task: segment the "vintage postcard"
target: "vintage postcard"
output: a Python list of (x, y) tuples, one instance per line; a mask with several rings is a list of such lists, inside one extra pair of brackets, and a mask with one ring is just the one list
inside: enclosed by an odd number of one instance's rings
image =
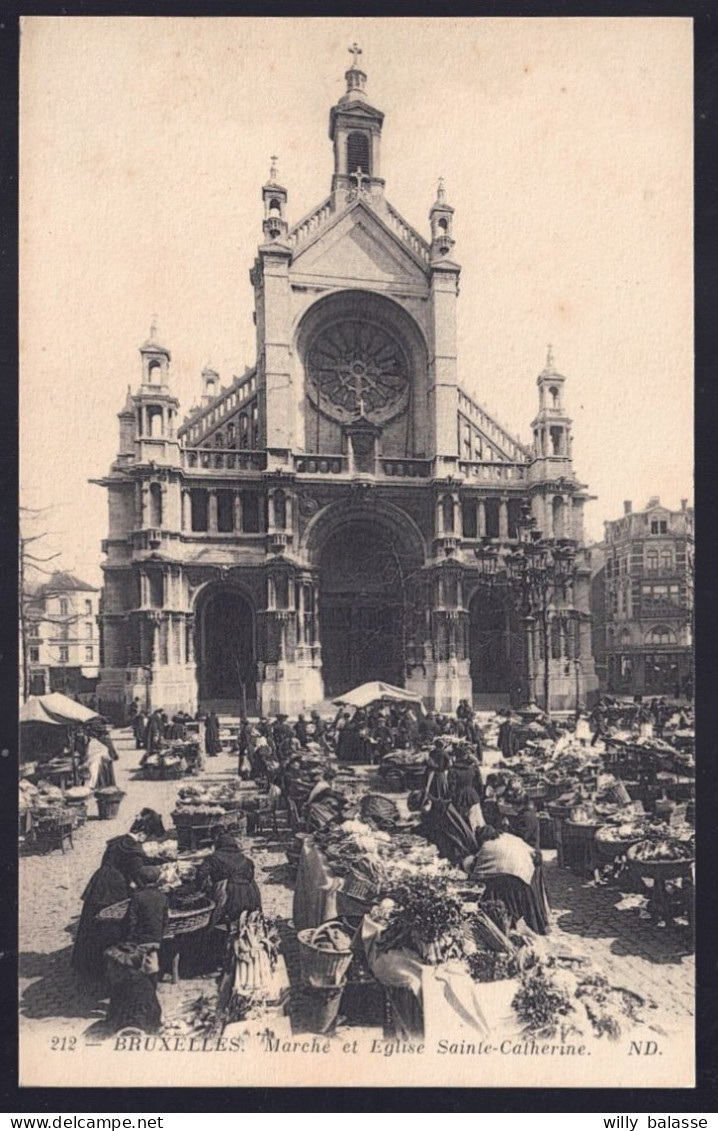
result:
[(21, 27), (21, 274), (20, 1055), (23, 1086), (385, 1085), (690, 1087), (694, 1081), (694, 826), (692, 394), (692, 21), (678, 18), (392, 19), (27, 17)]

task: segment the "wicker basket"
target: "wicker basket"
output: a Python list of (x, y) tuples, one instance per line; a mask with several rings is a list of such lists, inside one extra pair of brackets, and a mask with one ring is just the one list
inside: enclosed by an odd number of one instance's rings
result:
[(159, 781), (162, 780), (178, 780), (184, 776), (184, 770), (181, 761), (169, 765), (161, 764), (146, 764), (144, 768), (144, 775), (147, 780)]
[(111, 820), (117, 817), (121, 802), (125, 794), (121, 791), (113, 795), (104, 795), (96, 792), (95, 797), (98, 809), (98, 817), (102, 820)]
[(103, 909), (97, 914), (95, 918), (102, 921), (118, 921), (124, 919), (129, 905), (129, 898), (111, 905)]
[(636, 859), (633, 853), (636, 845), (627, 851), (627, 858), (634, 872), (642, 877), (658, 880), (666, 880), (683, 876), (689, 872), (694, 862), (692, 858), (680, 860), (652, 860), (648, 861)]
[(346, 877), (343, 881), (341, 889), (343, 893), (351, 898), (364, 903), (371, 903), (376, 897), (377, 891), (376, 886), (369, 881), (352, 874)]
[(595, 840), (595, 846), (597, 854), (603, 861), (610, 861), (615, 859), (616, 857), (625, 855), (631, 847), (644, 838), (640, 835), (638, 835), (622, 840), (606, 840), (597, 836)]
[(384, 787), (387, 791), (396, 792), (404, 792), (405, 788), (405, 781), (404, 774), (400, 769), (396, 768), (387, 769), (382, 775)]
[(164, 931), (163, 939), (168, 939), (203, 929), (208, 925), (215, 904), (211, 901), (201, 907), (184, 910), (170, 909)]
[[(297, 935), (302, 983), (317, 988), (329, 988), (342, 986), (346, 980), (347, 973), (353, 957), (353, 952), (349, 950), (341, 952), (322, 950), (313, 945), (313, 940), (316, 934), (329, 924), (323, 924), (319, 927), (300, 930)], [(342, 927), (340, 923), (332, 921), (332, 925)]]

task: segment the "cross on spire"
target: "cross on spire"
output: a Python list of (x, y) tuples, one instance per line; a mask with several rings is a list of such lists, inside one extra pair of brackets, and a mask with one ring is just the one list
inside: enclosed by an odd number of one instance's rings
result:
[(149, 340), (152, 341), (156, 340), (157, 335), (158, 331), (157, 320), (157, 315), (153, 313), (151, 324), (149, 336)]
[(548, 344), (547, 348), (546, 369), (550, 371), (554, 369), (554, 359), (553, 348), (552, 344)]
[(355, 41), (349, 49), (348, 48), (350, 54), (353, 55), (352, 69), (358, 69), (358, 57), (363, 54), (362, 50)]
[(445, 201), (446, 194), (445, 189), (445, 180), (443, 176), (438, 177), (437, 196), (437, 201), (441, 202)]
[(270, 169), (269, 176), (271, 182), (275, 182), (278, 176), (278, 165), (277, 167), (278, 158), (275, 154), (270, 157)]
[(357, 195), (362, 193), (366, 193), (368, 184), (371, 180), (371, 178), (368, 174), (364, 173), (359, 165), (356, 170), (349, 174), (350, 181), (353, 181), (356, 187), (355, 191)]

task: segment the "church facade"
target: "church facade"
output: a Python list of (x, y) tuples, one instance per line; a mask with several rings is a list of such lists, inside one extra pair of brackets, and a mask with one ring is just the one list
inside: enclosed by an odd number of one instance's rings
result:
[[(329, 113), (334, 169), (329, 196), (294, 227), (287, 220), (287, 194), (273, 165), (263, 190), (262, 240), (251, 270), (257, 339), (256, 366), (224, 387), (211, 367), (201, 373), (201, 404), (182, 420), (172, 388), (169, 351), (153, 331), (140, 349), (141, 381), (119, 414), (119, 453), (100, 484), (108, 490), (109, 514), (101, 620), (102, 658), (99, 698), (104, 713), (118, 718), (136, 695), (151, 708), (294, 713), (372, 678), (411, 688), (440, 710), (453, 709), (461, 698), (497, 705), (542, 698), (542, 674), (550, 673), (550, 706), (565, 710), (590, 697), (597, 685), (590, 651), (589, 568), (583, 557), (583, 507), (589, 496), (573, 471), (570, 425), (564, 406), (564, 380), (550, 358), (540, 375), (531, 449), (512, 437), (458, 384), (456, 333), (459, 267), (454, 257), (453, 212), (440, 182), (425, 239), (387, 201), (381, 170), (382, 113), (370, 104), (356, 53), (344, 95)], [(508, 586), (494, 583), (481, 568), (482, 547), (514, 548), (529, 512), (542, 534), (573, 546), (571, 583), (549, 598), (543, 637), (532, 617), (523, 615)]]

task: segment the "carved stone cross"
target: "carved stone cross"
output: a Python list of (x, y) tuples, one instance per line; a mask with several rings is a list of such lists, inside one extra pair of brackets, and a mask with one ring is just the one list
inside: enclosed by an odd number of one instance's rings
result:
[(358, 58), (362, 53), (362, 49), (358, 47), (359, 46), (355, 43), (348, 49), (349, 53), (353, 55), (353, 63), (352, 65), (355, 70), (358, 66)]

